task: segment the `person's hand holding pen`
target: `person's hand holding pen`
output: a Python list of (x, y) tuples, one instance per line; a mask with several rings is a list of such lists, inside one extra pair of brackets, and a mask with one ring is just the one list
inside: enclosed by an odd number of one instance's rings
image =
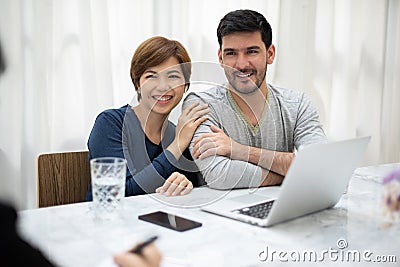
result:
[(121, 267), (159, 267), (161, 260), (161, 255), (153, 243), (158, 237), (153, 237), (142, 243), (140, 243), (130, 250), (124, 253), (119, 254), (114, 256), (114, 261)]

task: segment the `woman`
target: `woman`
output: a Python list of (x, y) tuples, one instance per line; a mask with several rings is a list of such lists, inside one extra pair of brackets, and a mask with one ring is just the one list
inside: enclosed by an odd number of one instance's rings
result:
[[(125, 195), (129, 196), (156, 192), (168, 195), (181, 195), (189, 193), (194, 186), (201, 184), (198, 171), (187, 148), (197, 127), (208, 118), (204, 116), (208, 111), (208, 106), (195, 103), (183, 111), (176, 126), (167, 119), (171, 111), (181, 100), (185, 91), (189, 88), (191, 72), (191, 61), (186, 49), (178, 42), (157, 36), (144, 41), (136, 50), (132, 58), (130, 74), (136, 91), (139, 104), (135, 106), (126, 105), (118, 109), (112, 109), (104, 111), (97, 117), (89, 138), (88, 143), (90, 158), (107, 157), (121, 157), (126, 159), (128, 164)], [(87, 195), (87, 199), (91, 200), (91, 188)]]

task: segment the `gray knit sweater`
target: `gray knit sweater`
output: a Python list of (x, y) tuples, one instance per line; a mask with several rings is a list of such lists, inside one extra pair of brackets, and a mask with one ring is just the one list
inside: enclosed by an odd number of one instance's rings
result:
[[(220, 128), (235, 141), (244, 145), (277, 151), (292, 152), (302, 146), (314, 143), (327, 142), (326, 137), (320, 124), (318, 112), (304, 93), (277, 87), (268, 84), (268, 96), (262, 117), (257, 127), (252, 126), (243, 115), (225, 86), (217, 86), (201, 92), (192, 92), (185, 99), (183, 106), (185, 108), (195, 101), (208, 104), (210, 109), (209, 119), (200, 125), (196, 131), (189, 150), (193, 153), (193, 144), (195, 139), (203, 133), (211, 132), (210, 125), (214, 125)], [(211, 156), (204, 159), (194, 159), (208, 185), (213, 188), (222, 189), (256, 187), (261, 183), (262, 175), (262, 168), (249, 162), (234, 160), (221, 156)]]

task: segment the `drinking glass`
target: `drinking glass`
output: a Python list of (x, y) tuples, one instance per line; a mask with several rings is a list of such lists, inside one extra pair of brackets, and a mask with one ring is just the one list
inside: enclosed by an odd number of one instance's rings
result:
[(93, 204), (92, 209), (96, 218), (103, 220), (109, 220), (121, 217), (122, 203), (125, 193), (126, 169), (126, 160), (122, 158), (110, 157), (103, 157), (90, 160)]

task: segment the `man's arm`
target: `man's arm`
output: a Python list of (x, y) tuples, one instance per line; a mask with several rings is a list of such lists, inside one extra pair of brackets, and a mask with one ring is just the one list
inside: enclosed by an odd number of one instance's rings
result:
[(296, 148), (299, 149), (303, 146), (318, 143), (324, 143), (328, 141), (321, 124), (319, 119), (319, 115), (317, 110), (308, 97), (303, 93), (301, 97), (299, 106), (297, 108), (296, 115), (297, 113), (296, 120), (294, 130), (294, 143)]
[(283, 152), (275, 151), (244, 145), (237, 142), (225, 134), (225, 132), (214, 125), (210, 125), (211, 132), (202, 134), (202, 135), (195, 139), (193, 152), (194, 158), (204, 158), (215, 155), (224, 156), (234, 160), (249, 162), (271, 171), (281, 176), (285, 176), (293, 159), (294, 154), (289, 152)]
[[(252, 187), (258, 187), (262, 182), (264, 175), (262, 175), (262, 168), (254, 164), (245, 161), (232, 159), (228, 157), (216, 154), (205, 157), (193, 157), (197, 165), (209, 187), (217, 189), (247, 188)], [(209, 122), (206, 122), (197, 129), (194, 138), (195, 138), (204, 134), (209, 133), (210, 129)], [(194, 141), (190, 146), (190, 150), (193, 156), (194, 155)]]
[[(254, 147), (249, 147), (248, 161), (259, 166), (263, 168), (271, 171), (282, 176), (286, 176), (288, 170), (294, 157), (294, 153), (288, 152), (284, 152), (268, 150)], [(242, 155), (245, 156), (247, 155)]]
[(208, 115), (209, 119), (201, 124), (196, 130), (189, 148), (197, 165), (209, 187), (217, 189), (245, 188), (254, 187), (258, 187), (262, 182), (264, 177), (262, 174), (262, 168), (254, 164), (245, 161), (230, 159), (232, 158), (214, 154), (214, 156), (203, 158), (194, 156), (194, 148), (195, 140), (202, 135), (212, 132), (210, 127), (213, 125), (219, 125), (218, 112), (214, 108), (212, 104), (213, 99), (204, 99), (196, 94), (190, 93), (183, 103), (183, 109), (195, 101), (199, 101), (202, 103), (209, 103), (210, 111)]
[(261, 186), (267, 186), (280, 185), (282, 182), (284, 178), (284, 176), (274, 173), (274, 172), (263, 169), (262, 171), (262, 175), (263, 179), (260, 185)]
[[(209, 158), (221, 158), (221, 156), (234, 162), (252, 163), (261, 167), (262, 177), (257, 186), (266, 186), (279, 185), (281, 184), (293, 158), (293, 153), (277, 152), (243, 145), (236, 142), (230, 138), (220, 129), (211, 124), (210, 128), (213, 132), (204, 133), (195, 139), (192, 149), (194, 157), (198, 159), (201, 158), (206, 161)], [(240, 169), (236, 170), (240, 173)]]

